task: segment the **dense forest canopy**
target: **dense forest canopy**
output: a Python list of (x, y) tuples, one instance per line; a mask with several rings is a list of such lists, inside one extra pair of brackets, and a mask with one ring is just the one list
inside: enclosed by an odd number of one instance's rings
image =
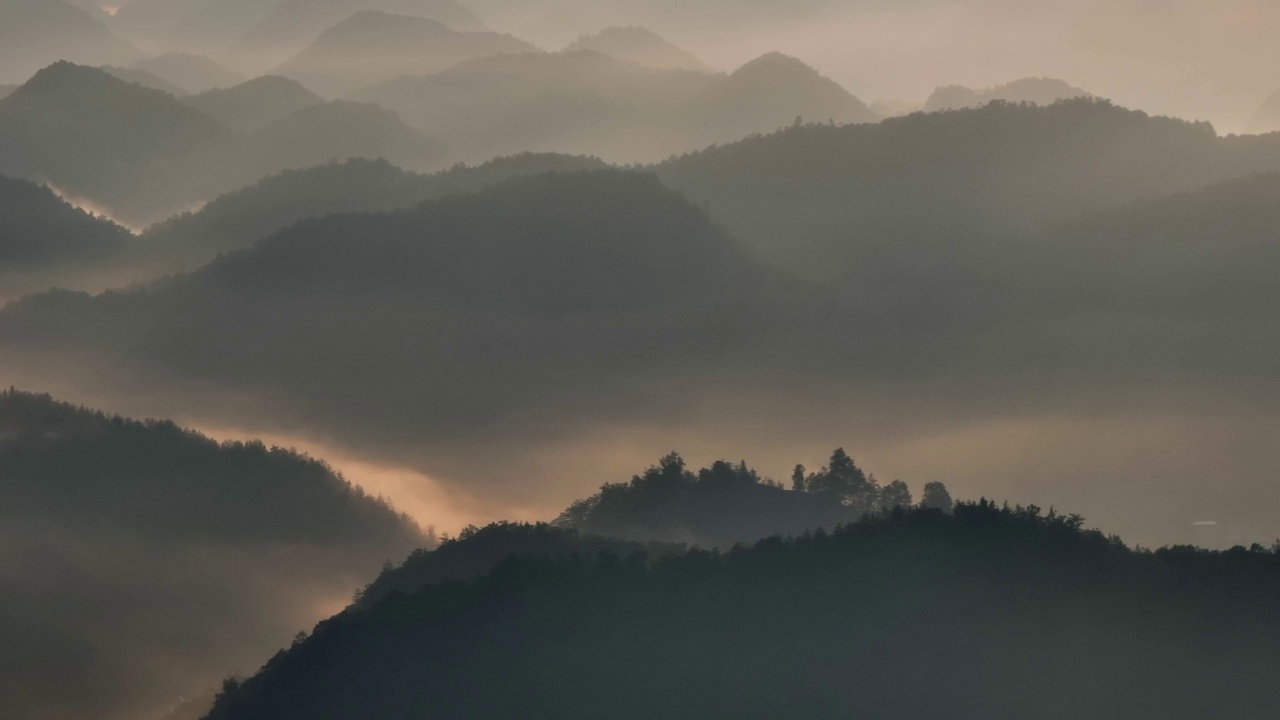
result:
[(259, 443), (219, 443), (168, 422), (128, 420), (56, 402), (52, 398), (9, 390), (0, 396), (0, 536), (7, 550), (0, 557), (0, 581), (7, 589), (0, 601), (0, 629), (8, 640), (0, 649), (0, 716), (53, 719), (156, 713), (180, 696), (201, 693), (232, 667), (251, 667), (292, 634), (320, 615), (305, 603), (327, 603), (341, 597), (384, 560), (400, 556), (426, 541), (414, 523), (342, 479), (323, 463)]
[(837, 530), (789, 539), (775, 538), (724, 553), (619, 554), (585, 545), (582, 553), (511, 559), (474, 581), (445, 581), (385, 596), (372, 606), (338, 615), (274, 658), (252, 679), (226, 682), (210, 719), (393, 718), (410, 714), (446, 718), (581, 717), (819, 717), (872, 715), (885, 718), (1091, 717), (1120, 719), (1153, 712), (1168, 718), (1197, 718), (1219, 712), (1250, 718), (1280, 702), (1270, 671), (1278, 663), (1275, 595), (1280, 589), (1278, 551), (1258, 546), (1217, 553), (1184, 548), (1137, 552), (1098, 532), (1084, 530), (1081, 517), (983, 502), (956, 504), (953, 515), (934, 509), (898, 509)]

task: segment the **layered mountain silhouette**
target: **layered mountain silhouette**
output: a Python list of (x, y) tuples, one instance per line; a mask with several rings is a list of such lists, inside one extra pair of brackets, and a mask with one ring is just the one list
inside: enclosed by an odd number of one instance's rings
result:
[(0, 564), (0, 576), (8, 590), (0, 600), (0, 623), (8, 640), (0, 650), (0, 709), (6, 717), (157, 716), (185, 695), (201, 692), (236, 667), (258, 662), (309, 622), (306, 604), (339, 601), (384, 558), (401, 557), (424, 540), (417, 527), (382, 502), (365, 495), (318, 461), (258, 443), (219, 443), (168, 422), (126, 420), (55, 402), (50, 397), (10, 391), (0, 394), (0, 512), (7, 550)]
[(744, 65), (722, 82), (712, 87), (692, 108), (693, 117), (707, 128), (703, 132), (705, 137), (739, 137), (755, 132), (765, 132), (789, 125), (798, 117), (812, 122), (861, 123), (873, 122), (879, 119), (873, 111), (839, 85), (797, 59), (777, 53), (771, 53)]
[[(919, 114), (871, 125), (801, 127), (673, 159), (657, 168), (666, 183), (713, 207), (714, 215), (742, 238), (806, 276), (831, 278), (876, 256), (882, 273), (898, 261), (927, 264), (941, 252), (955, 262), (957, 250), (1000, 237), (1020, 236), (1046, 222), (1064, 220), (1124, 202), (1190, 190), (1229, 178), (1280, 167), (1280, 143), (1261, 138), (1219, 137), (1210, 125), (1150, 116), (1089, 98), (1046, 106), (995, 105), (951, 113)], [(853, 284), (868, 289), (882, 283), (866, 277), (869, 284)]]
[(166, 93), (126, 82), (100, 70), (59, 62), (42, 70), (0, 103), (0, 173), (51, 183), (74, 195), (91, 198), (107, 207), (125, 206), (134, 188), (162, 161), (225, 141), (228, 133), (215, 119), (185, 105)]
[(277, 4), (258, 0), (128, 0), (116, 12), (110, 21), (111, 27), (140, 47), (152, 52), (168, 52), (173, 51), (212, 54), (222, 52), (242, 37), (252, 27), (266, 18)]
[(37, 266), (55, 263), (76, 263), (102, 260), (120, 251), (132, 237), (127, 230), (70, 205), (45, 188), (26, 181), (0, 177), (0, 253), (0, 260), (7, 270), (17, 266)]
[(711, 72), (711, 68), (691, 53), (674, 45), (647, 28), (636, 26), (607, 28), (595, 34), (582, 36), (564, 49), (566, 53), (582, 50), (590, 50), (623, 60), (628, 60), (659, 69)]
[[(652, 413), (673, 388), (731, 357), (747, 363), (747, 337), (767, 335), (775, 297), (786, 285), (743, 253), (696, 208), (646, 174), (602, 171), (529, 176), (390, 213), (327, 216), (300, 222), (243, 251), (149, 289), (99, 296), (54, 294), (30, 298), (0, 314), (5, 347), (24, 347), (24, 356), (62, 342), (131, 355), (146, 371), (244, 389), (263, 388), (352, 440), (412, 436), (415, 450), (430, 447), (444, 476), (472, 453), (466, 446), (477, 430), (505, 425), (512, 433), (532, 422), (540, 435), (603, 413)], [(98, 366), (86, 352), (82, 378), (123, 370)], [(645, 392), (646, 383), (661, 381), (666, 390), (658, 396)]]
[(180, 87), (151, 72), (134, 67), (123, 67), (107, 65), (98, 68), (121, 80), (147, 88), (164, 92), (177, 97), (187, 96), (187, 91)]
[(0, 5), (0, 82), (23, 82), (38, 70), (56, 61), (67, 60), (92, 65), (128, 65), (140, 56), (140, 52), (113, 34), (105, 24), (86, 10), (62, 0), (1, 0)]
[(1252, 133), (1268, 133), (1280, 131), (1280, 90), (1266, 100), (1251, 120), (1248, 126), (1248, 131)]
[(18, 86), (16, 85), (0, 85), (0, 100), (6, 97), (16, 90)]
[(218, 88), (227, 88), (244, 82), (245, 78), (241, 75), (224, 67), (206, 56), (180, 52), (160, 55), (142, 60), (134, 64), (133, 68), (149, 72), (182, 89), (184, 94), (196, 94)]
[(397, 110), (408, 122), (441, 138), (464, 160), (481, 160), (489, 155), (535, 150), (597, 155), (615, 162), (649, 162), (680, 152), (792, 124), (798, 115), (847, 122), (866, 121), (875, 117), (860, 101), (800, 62), (777, 55), (761, 59), (728, 76), (681, 70), (659, 70), (589, 50), (554, 54), (499, 56), (468, 61), (433, 76), (400, 78), (353, 94), (352, 98), (372, 102)]
[(489, 30), (470, 11), (453, 0), (285, 0), (275, 5), (268, 16), (249, 30), (233, 48), (231, 54), (264, 67), (271, 67), (305, 48), (328, 30), (361, 12), (376, 11), (394, 15), (434, 20), (458, 32), (479, 32)]
[(926, 101), (923, 107), (924, 112), (932, 112), (980, 107), (994, 101), (1048, 105), (1061, 100), (1091, 97), (1090, 93), (1057, 78), (1025, 78), (983, 89), (976, 89), (955, 85), (938, 88)]
[[(1183, 548), (1135, 552), (1116, 538), (1082, 529), (1083, 519), (1029, 507), (1004, 508), (985, 502), (958, 505), (953, 515), (930, 509), (901, 510), (829, 533), (772, 539), (728, 553), (618, 553), (585, 544), (575, 558), (536, 552), (506, 560), (486, 575), (389, 594), (364, 610), (344, 612), (319, 625), (306, 640), (278, 654), (254, 678), (225, 685), (209, 720), (284, 720), (322, 716), (380, 719), (417, 715), (444, 718), (652, 718), (801, 718), (1040, 717), (1047, 712), (1120, 720), (1149, 712), (1185, 720), (1221, 713), (1247, 717), (1280, 701), (1280, 692), (1266, 679), (1280, 664), (1280, 614), (1269, 600), (1280, 588), (1277, 552), (1258, 546), (1219, 553)], [(1219, 657), (1210, 667), (1194, 659)]]
[(478, 190), (516, 176), (607, 168), (600, 160), (573, 156), (528, 154), (494, 160), (477, 167), (460, 166), (428, 176), (400, 169), (384, 159), (355, 159), (287, 172), (264, 179), (250, 186), (217, 198), (194, 213), (186, 213), (150, 228), (143, 236), (151, 252), (168, 256), (180, 266), (201, 265), (220, 253), (244, 248), (304, 218), (341, 213), (371, 213), (402, 209), (452, 193)]
[[(90, 200), (120, 220), (144, 226), (280, 171), (356, 157), (385, 158), (413, 170), (439, 169), (446, 151), (440, 144), (404, 124), (394, 113), (367, 104), (344, 102), (308, 104), (249, 132), (233, 132), (212, 117), (168, 94), (125, 82), (103, 71), (61, 63), (44, 70), (0, 104), (0, 172), (50, 183), (71, 195)], [(236, 95), (261, 93), (254, 88)], [(296, 87), (285, 91), (298, 95)]]
[(484, 31), (459, 31), (433, 19), (390, 14), (378, 11), (362, 11), (324, 31), (316, 40), (277, 69), (275, 73), (295, 79), (325, 96), (337, 96), (411, 72), (421, 74), (436, 72), (468, 59), (493, 55), (536, 51), (535, 47), (512, 36)]
[(214, 89), (184, 99), (184, 102), (215, 118), (227, 127), (244, 131), (258, 130), (295, 112), (321, 104), (324, 100), (295, 81), (277, 76), (263, 76), (223, 89)]

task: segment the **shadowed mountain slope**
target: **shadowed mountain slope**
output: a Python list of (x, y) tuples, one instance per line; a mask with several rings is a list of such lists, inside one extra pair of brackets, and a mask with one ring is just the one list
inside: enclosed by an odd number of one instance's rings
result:
[(277, 76), (262, 76), (231, 87), (210, 90), (182, 100), (186, 103), (215, 118), (227, 127), (243, 131), (258, 130), (293, 113), (323, 103), (321, 98), (295, 81)]
[(219, 443), (166, 422), (126, 420), (55, 402), (48, 397), (10, 391), (0, 395), (0, 517), (6, 552), (0, 560), (0, 576), (8, 590), (0, 600), (0, 623), (8, 640), (0, 649), (0, 709), (6, 717), (76, 718), (157, 716), (184, 694), (201, 692), (232, 669), (259, 661), (318, 613), (307, 605), (332, 603), (385, 558), (401, 556), (423, 540), (417, 528), (386, 505), (351, 486), (320, 462), (257, 443)]
[[(1259, 717), (1280, 702), (1280, 691), (1265, 679), (1280, 666), (1278, 613), (1270, 599), (1280, 590), (1280, 564), (1276, 552), (1259, 547), (1216, 553), (1176, 548), (1153, 553), (1129, 550), (1117, 539), (1081, 529), (1081, 518), (983, 503), (959, 505), (952, 516), (933, 510), (898, 511), (827, 534), (770, 540), (725, 554), (655, 555), (584, 554), (575, 558), (514, 558), (472, 582), (445, 582), (389, 596), (364, 611), (343, 613), (319, 625), (307, 640), (277, 655), (252, 679), (226, 686), (209, 720), (285, 720), (318, 717), (388, 719), (409, 715), (490, 720), (544, 715), (568, 718), (834, 717), (1042, 717), (1046, 712), (1120, 720), (1154, 710), (1164, 717), (1190, 720), (1223, 711), (1237, 717)], [(1210, 668), (1191, 659), (1220, 657)]]

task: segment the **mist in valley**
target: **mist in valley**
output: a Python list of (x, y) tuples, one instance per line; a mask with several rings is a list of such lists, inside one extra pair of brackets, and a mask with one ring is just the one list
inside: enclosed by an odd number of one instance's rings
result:
[(1259, 0), (1140, 2), (645, 0), (134, 0), (111, 7), (88, 0), (0, 0), (0, 389), (0, 635), (0, 716), (26, 720), (230, 720), (572, 717), (1135, 717), (1272, 717), (1280, 565), (1277, 269), (1280, 265), (1280, 52), (1271, 37), (1280, 9)]

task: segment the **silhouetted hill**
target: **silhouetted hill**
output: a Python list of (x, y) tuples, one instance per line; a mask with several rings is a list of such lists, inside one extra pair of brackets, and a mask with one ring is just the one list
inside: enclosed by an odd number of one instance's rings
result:
[[(799, 293), (746, 255), (695, 207), (648, 175), (603, 171), (529, 176), (390, 213), (329, 216), (301, 221), (250, 248), (153, 287), (99, 296), (51, 294), (29, 298), (0, 312), (1, 347), (24, 349), (3, 361), (39, 372), (28, 360), (53, 344), (78, 346), (76, 381), (103, 373), (162, 372), (189, 387), (263, 388), (302, 412), (296, 416), (352, 439), (373, 439), (429, 457), (443, 469), (477, 457), (468, 442), (480, 427), (499, 434), (557, 435), (591, 418), (621, 413), (634, 416), (671, 408), (664, 397), (713, 368), (750, 362), (756, 353), (778, 351), (774, 314), (798, 302)], [(97, 365), (98, 354), (120, 352), (137, 359), (133, 369)], [(662, 383), (663, 393), (648, 392), (649, 383)]]
[(358, 593), (350, 609), (358, 612), (376, 607), (382, 600), (394, 594), (413, 594), (427, 587), (474, 580), (487, 574), (503, 562), (513, 557), (530, 557), (566, 559), (574, 557), (592, 558), (602, 553), (625, 556), (646, 550), (655, 554), (682, 551), (683, 546), (647, 544), (630, 540), (582, 535), (577, 530), (544, 524), (524, 524), (500, 522), (482, 528), (468, 527), (455, 539), (446, 539), (437, 547), (416, 550), (399, 566), (385, 568), (375, 580)]
[(156, 253), (176, 253), (179, 265), (203, 264), (221, 252), (243, 248), (304, 218), (331, 214), (382, 212), (404, 208), (452, 193), (478, 190), (515, 176), (606, 168), (602, 161), (581, 157), (531, 154), (497, 159), (476, 167), (460, 166), (428, 176), (399, 169), (386, 160), (355, 159), (282, 173), (218, 198), (194, 213), (185, 213), (149, 229), (144, 237)]
[(175, 52), (147, 58), (136, 63), (131, 67), (149, 72), (183, 89), (184, 94), (195, 94), (218, 88), (228, 88), (243, 82), (245, 77), (224, 67), (206, 56), (179, 52)]
[(1276, 132), (1280, 130), (1280, 90), (1266, 100), (1251, 120), (1248, 126), (1248, 131), (1255, 134)]
[(792, 124), (798, 116), (813, 122), (868, 123), (880, 119), (867, 106), (839, 85), (797, 59), (776, 53), (771, 53), (746, 64), (709, 90), (695, 104), (691, 111), (694, 121), (704, 125), (703, 136), (715, 139), (741, 137), (751, 133), (769, 132)]
[(394, 113), (370, 104), (337, 101), (305, 107), (250, 133), (232, 136), (220, 143), (208, 143), (170, 158), (168, 163), (157, 166), (132, 189), (125, 207), (129, 216), (150, 224), (273, 174), (351, 158), (385, 158), (398, 165), (418, 170), (430, 170), (442, 166), (445, 150), (441, 144), (402, 123)]
[(467, 9), (453, 0), (285, 0), (275, 6), (270, 15), (248, 31), (233, 49), (233, 54), (244, 57), (252, 61), (273, 65), (298, 52), (334, 26), (361, 12), (378, 11), (388, 14), (433, 20), (459, 32), (480, 32), (488, 29)]
[(667, 184), (709, 204), (716, 219), (779, 262), (811, 277), (845, 278), (845, 270), (863, 266), (866, 276), (845, 286), (889, 290), (919, 274), (911, 267), (942, 269), (949, 262), (971, 263), (962, 257), (971, 248), (982, 248), (984, 262), (991, 260), (990, 241), (1033, 233), (1041, 224), (1069, 219), (1117, 204), (1189, 190), (1224, 179), (1280, 167), (1280, 142), (1259, 138), (1217, 137), (1211, 125), (1151, 116), (1090, 98), (1040, 107), (995, 103), (979, 109), (896, 118), (873, 125), (805, 126), (673, 159), (657, 169)]
[(404, 77), (354, 93), (352, 97), (394, 109), (417, 128), (430, 128), (464, 160), (477, 162), (501, 154), (535, 151), (598, 155), (621, 161), (667, 156), (673, 148), (685, 148), (684, 133), (674, 116), (715, 81), (715, 76), (694, 72), (657, 70), (588, 50), (569, 53), (508, 55), (475, 59), (428, 77)]
[[(868, 475), (842, 450), (836, 450), (828, 464), (814, 474), (797, 465), (790, 490), (761, 476), (745, 464), (721, 461), (696, 473), (686, 468), (685, 460), (675, 453), (667, 456), (628, 483), (605, 484), (598, 494), (574, 503), (556, 522), (589, 534), (652, 541), (679, 542), (708, 547), (729, 548), (738, 543), (749, 543), (774, 535), (796, 535), (821, 529), (832, 529), (870, 513), (913, 505), (911, 489), (899, 480), (882, 487), (874, 475)], [(944, 485), (927, 485), (923, 502), (950, 511), (951, 501)]]
[(473, 60), (428, 77), (403, 77), (354, 93), (351, 97), (395, 109), (413, 126), (430, 129), (465, 159), (532, 149), (601, 156), (613, 162), (651, 161), (687, 150), (792, 125), (797, 115), (849, 122), (875, 119), (860, 101), (798, 61), (780, 56), (766, 56), (729, 76), (679, 70), (659, 70), (585, 49), (567, 53), (499, 56)]
[(18, 85), (0, 85), (0, 99), (3, 99), (9, 95), (17, 89)]
[(107, 65), (98, 68), (121, 80), (147, 88), (164, 92), (177, 97), (182, 97), (188, 94), (186, 90), (151, 72), (133, 67), (123, 67)]
[(938, 88), (926, 101), (923, 110), (927, 112), (976, 108), (997, 100), (1012, 103), (1030, 103), (1040, 105), (1050, 105), (1061, 100), (1091, 97), (1090, 93), (1058, 79), (1050, 78), (1024, 78), (1004, 84), (979, 90), (957, 85)]
[(0, 0), (0, 82), (23, 82), (38, 70), (56, 61), (65, 60), (92, 65), (127, 65), (139, 56), (139, 52), (117, 37), (99, 20), (84, 9), (60, 0)]
[(620, 59), (634, 61), (657, 69), (711, 72), (711, 68), (692, 54), (672, 44), (647, 28), (632, 26), (607, 28), (595, 34), (583, 36), (565, 48), (565, 53), (583, 50), (591, 50)]
[(104, 71), (58, 62), (35, 75), (31, 80), (0, 102), (0, 173), (46, 181), (75, 195), (89, 197), (107, 206), (123, 205), (141, 180), (161, 161), (224, 141), (228, 133), (212, 118), (186, 106), (168, 94), (122, 81)]
[(251, 27), (266, 18), (276, 4), (259, 0), (127, 0), (110, 21), (111, 26), (128, 39), (149, 51), (158, 52), (176, 51), (202, 53), (220, 53), (237, 40)]
[(0, 577), (8, 589), (0, 600), (0, 623), (7, 641), (0, 649), (0, 712), (10, 718), (152, 717), (186, 693), (202, 691), (231, 669), (260, 660), (318, 613), (306, 606), (340, 601), (359, 578), (387, 557), (401, 556), (423, 540), (417, 528), (380, 501), (370, 498), (319, 462), (259, 443), (219, 443), (168, 422), (125, 420), (54, 402), (48, 397), (10, 391), (0, 395), (0, 519), (6, 546)]
[(1259, 547), (1216, 553), (1186, 548), (1136, 552), (1096, 531), (1083, 531), (1081, 518), (983, 503), (958, 505), (953, 516), (933, 510), (904, 511), (870, 519), (829, 534), (770, 540), (725, 554), (698, 552), (649, 558), (643, 554), (511, 559), (476, 581), (444, 583), (386, 597), (367, 611), (343, 613), (317, 626), (309, 638), (273, 658), (254, 678), (226, 684), (209, 720), (284, 720), (321, 717), (558, 718), (801, 718), (860, 717), (897, 718), (1086, 717), (1121, 720), (1150, 713), (1185, 720), (1223, 713), (1235, 717), (1265, 717), (1280, 699), (1270, 675), (1280, 668), (1280, 613), (1271, 599), (1280, 589), (1280, 559), (1275, 551)]
[(40, 266), (59, 263), (79, 263), (100, 261), (120, 251), (132, 237), (125, 229), (71, 206), (47, 189), (26, 181), (0, 177), (0, 262), (6, 271), (25, 266)]
[(212, 90), (184, 99), (186, 103), (217, 119), (228, 127), (244, 131), (258, 130), (293, 113), (323, 103), (322, 99), (295, 81), (277, 76), (263, 76), (228, 88)]
[(328, 29), (313, 42), (278, 68), (275, 73), (296, 79), (323, 95), (338, 96), (406, 74), (424, 75), (439, 71), (467, 59), (507, 53), (535, 52), (535, 47), (512, 36), (489, 32), (459, 32), (436, 20), (370, 11), (362, 11)]

